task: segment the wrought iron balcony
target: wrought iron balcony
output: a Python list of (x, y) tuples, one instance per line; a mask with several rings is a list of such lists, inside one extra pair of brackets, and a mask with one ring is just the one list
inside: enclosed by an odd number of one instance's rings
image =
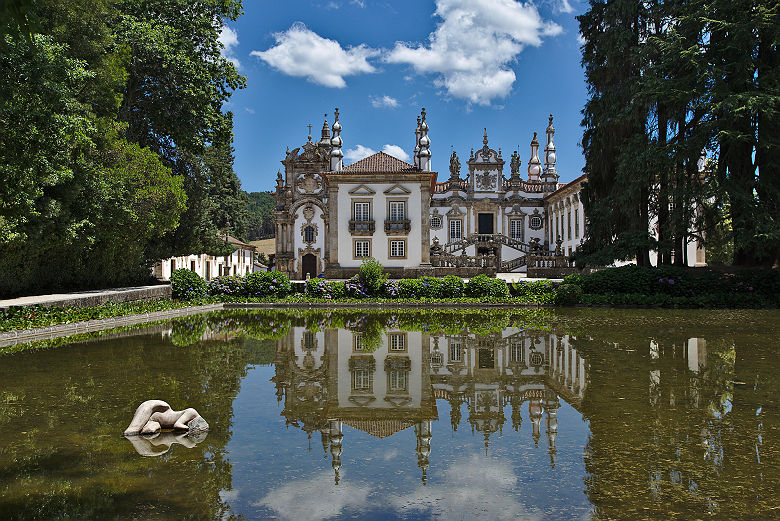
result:
[(355, 219), (349, 221), (349, 232), (353, 235), (373, 235), (375, 231), (375, 220), (353, 220)]
[(385, 233), (388, 235), (406, 235), (410, 232), (411, 228), (411, 220), (385, 220)]

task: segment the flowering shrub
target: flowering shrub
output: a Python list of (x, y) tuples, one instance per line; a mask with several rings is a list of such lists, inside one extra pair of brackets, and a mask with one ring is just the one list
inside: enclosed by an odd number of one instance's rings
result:
[(206, 292), (208, 296), (228, 295), (231, 296), (245, 296), (245, 279), (239, 276), (221, 276), (212, 279), (206, 283)]
[(205, 296), (206, 292), (206, 282), (196, 273), (187, 269), (178, 269), (173, 271), (170, 278), (173, 299), (179, 300), (201, 298)]
[(509, 288), (504, 280), (492, 278), (484, 274), (480, 274), (468, 281), (465, 286), (466, 295), (470, 297), (509, 298), (510, 294)]
[(522, 281), (511, 284), (510, 289), (511, 296), (521, 298), (527, 302), (531, 302), (547, 304), (556, 302), (556, 284), (548, 280), (542, 280), (540, 281), (527, 282)]
[(346, 292), (345, 283), (336, 281), (327, 281), (323, 279), (311, 279), (306, 282), (305, 294), (311, 297), (329, 299), (340, 299), (345, 297)]
[(454, 275), (446, 275), (441, 281), (440, 294), (441, 298), (459, 298), (465, 296), (465, 285), (462, 279)]
[(248, 274), (244, 282), (244, 296), (253, 297), (265, 297), (269, 296), (284, 297), (288, 295), (292, 292), (292, 287), (289, 278), (284, 273), (277, 271), (259, 272)]

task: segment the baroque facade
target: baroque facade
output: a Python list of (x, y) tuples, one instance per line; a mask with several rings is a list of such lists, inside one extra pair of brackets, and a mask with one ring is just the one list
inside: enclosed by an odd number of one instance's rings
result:
[(285, 152), (284, 171), (277, 174), (276, 199), (276, 268), (297, 280), (324, 274), (330, 278), (346, 278), (356, 273), (365, 258), (375, 257), (392, 276), (446, 275), (473, 276), (479, 273), (524, 272), (537, 276), (557, 276), (571, 269), (568, 258), (585, 237), (585, 215), (579, 194), (585, 176), (567, 184), (559, 184), (553, 115), (549, 116), (541, 157), (538, 135), (534, 131), (525, 175), (521, 173), (522, 161), (516, 149), (509, 158), (509, 177), (505, 176), (503, 150), (490, 147), (487, 129), (482, 134), (482, 146), (470, 151), (465, 176), (461, 178), (462, 162), (455, 151), (450, 158), (448, 179), (440, 181), (431, 167), (431, 143), (425, 108), (417, 118), (413, 164), (380, 152), (344, 167), (339, 113), (337, 108), (332, 129), (325, 120), (319, 141), (313, 141), (311, 134), (303, 146)]

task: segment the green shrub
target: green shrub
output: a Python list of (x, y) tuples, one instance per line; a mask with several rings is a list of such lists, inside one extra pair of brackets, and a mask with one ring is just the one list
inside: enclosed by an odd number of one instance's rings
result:
[(212, 279), (206, 283), (206, 291), (207, 295), (212, 296), (226, 295), (233, 296), (245, 296), (245, 278), (238, 276), (220, 276)]
[(510, 292), (513, 297), (519, 298), (526, 302), (530, 302), (544, 304), (554, 303), (556, 294), (555, 290), (556, 286), (552, 281), (546, 280), (528, 282), (522, 281), (510, 285)]
[(375, 297), (383, 294), (384, 284), (388, 277), (388, 274), (384, 273), (384, 268), (378, 261), (373, 258), (368, 258), (363, 261), (358, 273), (360, 280), (369, 296)]
[(311, 297), (329, 299), (340, 299), (345, 297), (345, 283), (337, 281), (325, 281), (327, 280), (316, 278), (318, 279), (311, 279), (306, 282), (305, 294)]
[(571, 274), (566, 276), (563, 280), (563, 284), (582, 286), (583, 282), (583, 276), (580, 274)]
[(397, 282), (398, 294), (398, 298), (407, 299), (414, 299), (423, 298), (426, 291), (421, 280), (419, 279), (402, 279)]
[(421, 278), (423, 294), (422, 297), (431, 298), (441, 298), (442, 292), (442, 282), (440, 279), (433, 277), (424, 277)]
[(173, 271), (170, 278), (173, 298), (178, 300), (202, 298), (206, 293), (206, 283), (198, 274), (193, 271), (186, 269), (178, 269)]
[(460, 298), (465, 296), (465, 286), (463, 281), (461, 278), (454, 275), (446, 275), (441, 281), (440, 293), (442, 298)]
[(510, 297), (510, 291), (508, 286), (504, 280), (500, 279), (492, 278), (484, 274), (480, 274), (468, 281), (465, 285), (465, 292), (468, 297), (484, 297), (500, 299), (506, 299)]
[(270, 296), (283, 297), (289, 295), (292, 291), (292, 287), (289, 278), (284, 273), (277, 271), (269, 272), (257, 272), (249, 274), (244, 281), (244, 286), (245, 296), (262, 298)]
[(580, 285), (563, 283), (557, 286), (556, 290), (555, 303), (564, 306), (570, 306), (578, 304), (582, 297), (583, 291)]

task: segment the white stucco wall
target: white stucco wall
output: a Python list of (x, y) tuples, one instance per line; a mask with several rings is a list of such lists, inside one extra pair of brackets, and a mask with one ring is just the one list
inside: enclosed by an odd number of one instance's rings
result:
[[(384, 194), (397, 184), (381, 183), (339, 184), (337, 198), (338, 210), (338, 263), (345, 268), (359, 267), (362, 263), (362, 259), (354, 259), (353, 239), (371, 240), (371, 256), (388, 268), (408, 268), (420, 266), (422, 259), (422, 217), (421, 212), (422, 204), (420, 183), (409, 182), (399, 184), (411, 192), (407, 194)], [(405, 200), (407, 204), (407, 217), (411, 222), (411, 231), (406, 235), (389, 235), (385, 233), (384, 223), (388, 217), (388, 200)], [(349, 222), (353, 217), (353, 200), (371, 200), (371, 217), (375, 223), (375, 233), (370, 236), (352, 235), (349, 231)], [(406, 259), (399, 259), (389, 257), (389, 239), (406, 239)], [(360, 186), (366, 186), (376, 193), (372, 194), (359, 193), (349, 194)]]

